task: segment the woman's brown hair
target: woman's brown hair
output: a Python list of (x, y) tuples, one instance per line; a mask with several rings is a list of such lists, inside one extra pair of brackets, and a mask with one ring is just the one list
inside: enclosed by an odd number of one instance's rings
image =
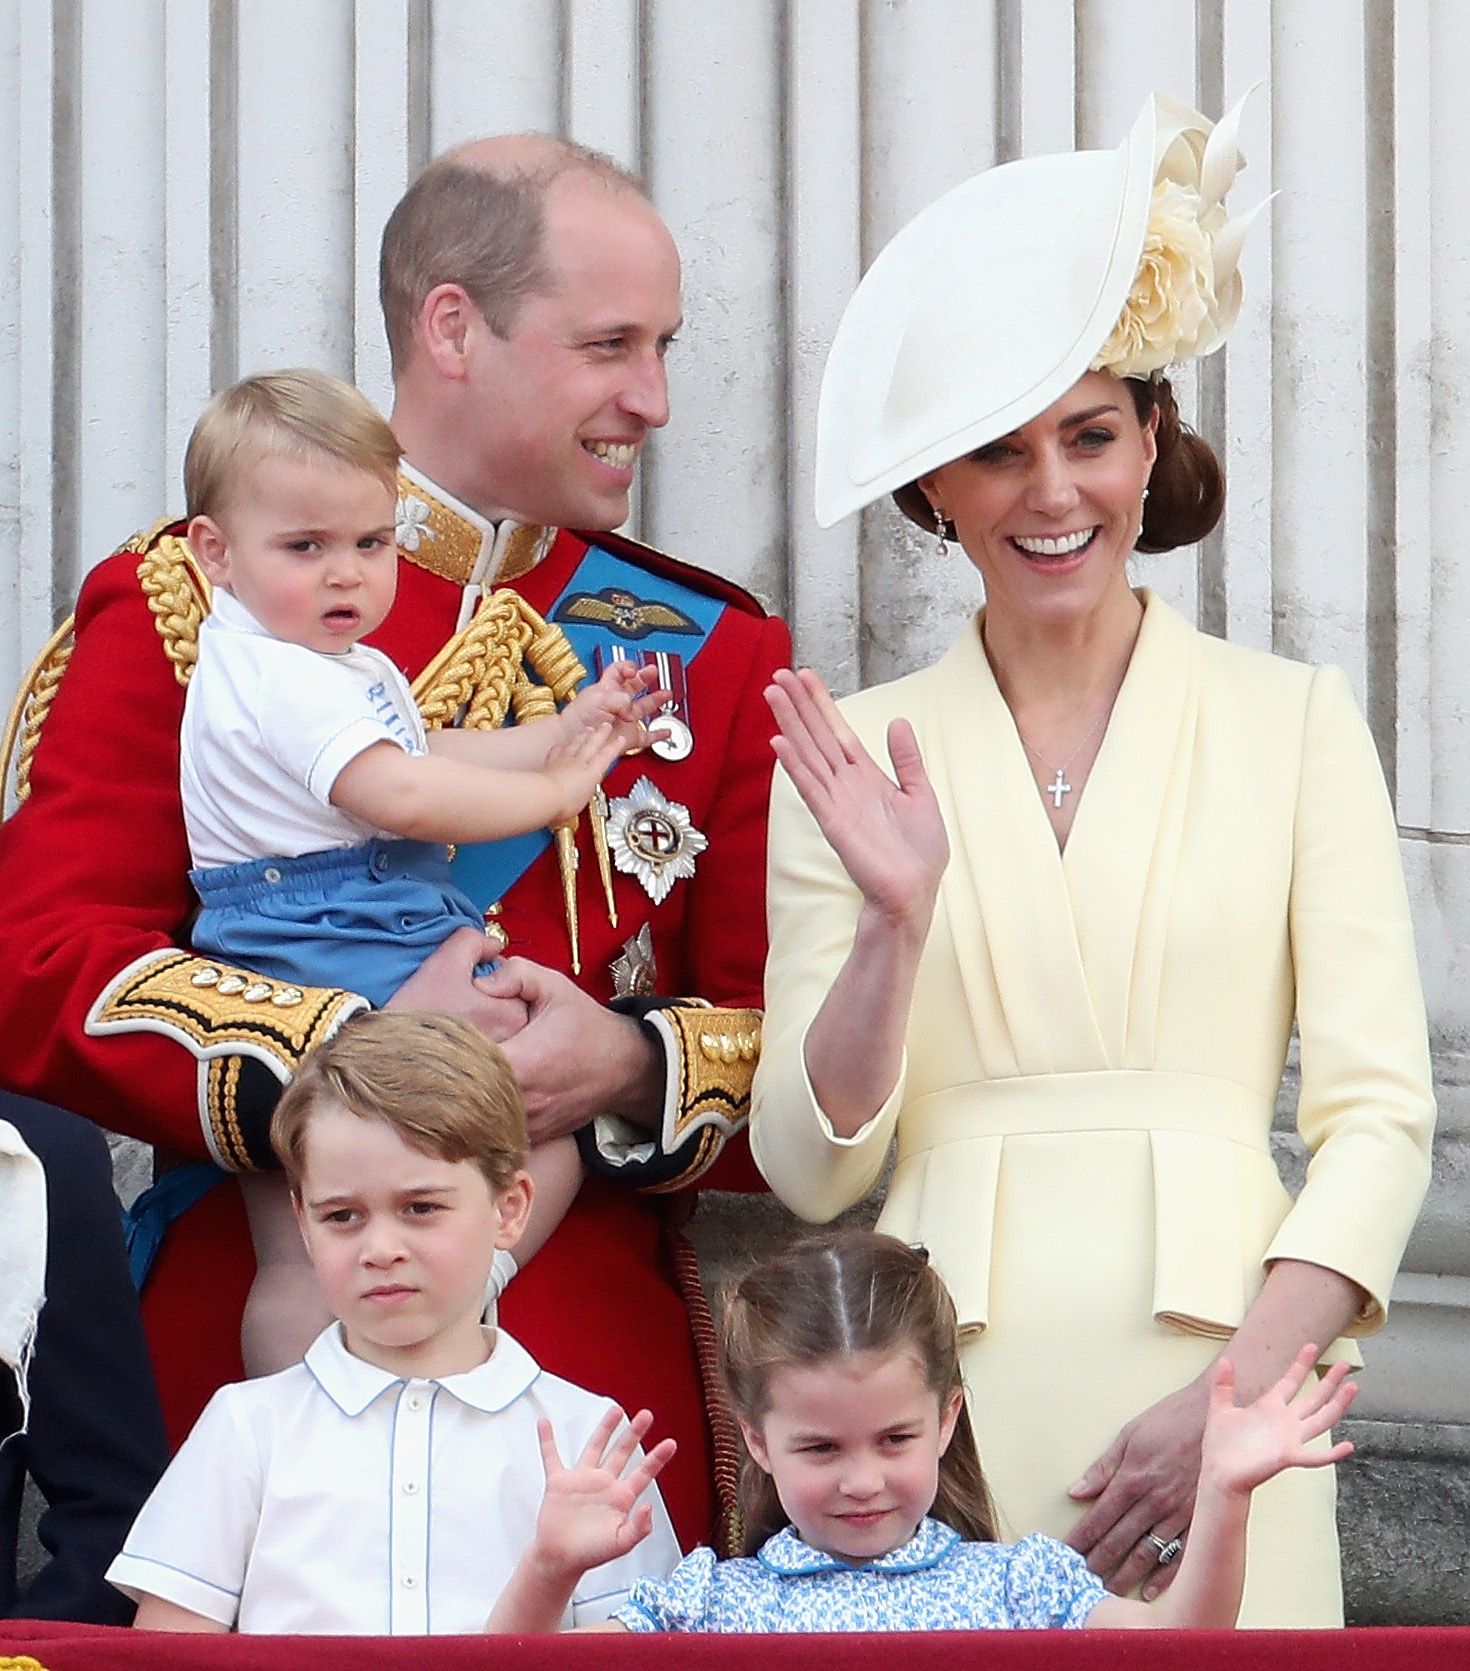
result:
[(1140, 422), (1146, 424), (1152, 411), (1159, 414), (1155, 434), (1157, 457), (1150, 475), (1137, 550), (1156, 554), (1198, 541), (1214, 529), (1223, 513), (1225, 489), (1224, 471), (1212, 447), (1181, 419), (1169, 379), (1161, 376), (1151, 380), (1124, 378)]
[[(736, 1413), (747, 1426), (758, 1428), (769, 1409), (771, 1372), (780, 1367), (807, 1366), (858, 1353), (911, 1353), (920, 1365), (926, 1384), (940, 1404), (962, 1388), (954, 1301), (924, 1252), (884, 1235), (849, 1228), (805, 1239), (753, 1268), (736, 1287), (727, 1304), (723, 1340), (724, 1377)], [(996, 1541), (996, 1518), (967, 1411), (962, 1402), (951, 1440), (939, 1463), (938, 1490), (931, 1512), (969, 1541)], [(745, 1553), (750, 1554), (789, 1523), (770, 1476), (748, 1454), (743, 1458), (740, 1488)]]

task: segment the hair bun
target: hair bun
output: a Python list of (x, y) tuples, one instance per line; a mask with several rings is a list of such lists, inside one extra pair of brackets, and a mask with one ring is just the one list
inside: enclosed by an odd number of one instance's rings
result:
[(1157, 455), (1151, 476), (1136, 548), (1143, 553), (1162, 553), (1198, 541), (1215, 528), (1223, 512), (1225, 488), (1224, 471), (1212, 447), (1181, 419), (1171, 384), (1164, 376), (1147, 380), (1127, 379), (1141, 421), (1146, 421), (1151, 410), (1158, 414), (1155, 436)]

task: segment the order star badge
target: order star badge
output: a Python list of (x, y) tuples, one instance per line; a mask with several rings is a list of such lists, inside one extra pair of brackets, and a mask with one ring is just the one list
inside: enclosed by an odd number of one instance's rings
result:
[(640, 777), (627, 795), (611, 801), (607, 822), (607, 835), (617, 870), (635, 877), (655, 904), (661, 904), (677, 880), (693, 877), (696, 856), (707, 848), (707, 837), (692, 824), (687, 807), (666, 798), (646, 776)]

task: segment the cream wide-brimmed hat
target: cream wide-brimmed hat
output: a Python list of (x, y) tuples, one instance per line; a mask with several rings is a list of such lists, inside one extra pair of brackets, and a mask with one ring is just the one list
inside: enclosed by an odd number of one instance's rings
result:
[(1180, 102), (1156, 93), (1119, 147), (1020, 159), (967, 179), (923, 210), (890, 241), (865, 274), (839, 322), (818, 400), (815, 512), (823, 527), (1022, 425), (1046, 409), (1091, 368), (1140, 377), (1220, 347), (1241, 305), (1238, 257), (1252, 214), (1227, 220), (1222, 199), (1244, 162), (1236, 141), (1243, 101), (1216, 125)]

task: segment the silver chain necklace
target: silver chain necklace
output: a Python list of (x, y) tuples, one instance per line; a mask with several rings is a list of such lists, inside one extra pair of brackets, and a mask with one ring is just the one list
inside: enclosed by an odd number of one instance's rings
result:
[(1112, 703), (1105, 706), (1092, 726), (1063, 762), (1059, 764), (1050, 761), (1040, 754), (1017, 727), (1017, 733), (1025, 749), (1046, 769), (1055, 773), (1052, 783), (1043, 785), (1043, 793), (1052, 796), (1054, 808), (1061, 809), (1064, 797), (1075, 787), (1065, 780), (1065, 773), (1072, 763), (1102, 728), (1111, 713)]

